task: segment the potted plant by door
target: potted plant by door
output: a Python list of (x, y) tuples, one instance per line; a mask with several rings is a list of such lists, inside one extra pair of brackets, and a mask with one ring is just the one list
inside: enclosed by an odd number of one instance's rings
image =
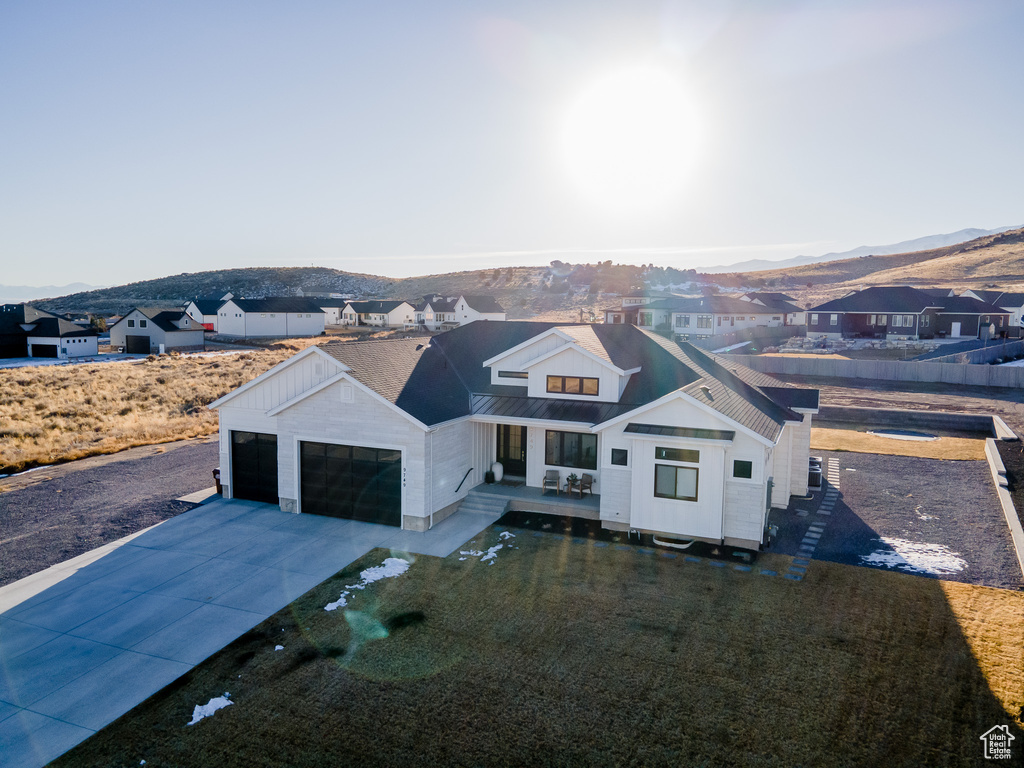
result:
[(574, 488), (578, 486), (579, 482), (579, 477), (574, 473), (572, 473), (567, 476), (566, 481), (570, 495)]

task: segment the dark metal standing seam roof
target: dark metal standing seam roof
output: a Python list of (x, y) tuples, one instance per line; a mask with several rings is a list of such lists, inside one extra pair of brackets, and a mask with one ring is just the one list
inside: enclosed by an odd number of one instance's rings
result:
[(245, 313), (257, 312), (270, 312), (319, 313), (323, 311), (314, 300), (308, 298), (288, 297), (269, 297), (262, 299), (241, 299), (237, 298), (230, 300)]
[(679, 427), (638, 423), (629, 423), (623, 431), (629, 433), (685, 438), (728, 441), (734, 440), (735, 431)]
[(480, 394), (473, 394), (471, 404), (472, 414), (478, 415), (585, 423), (595, 425), (614, 418), (635, 409), (635, 405), (618, 403), (594, 402)]

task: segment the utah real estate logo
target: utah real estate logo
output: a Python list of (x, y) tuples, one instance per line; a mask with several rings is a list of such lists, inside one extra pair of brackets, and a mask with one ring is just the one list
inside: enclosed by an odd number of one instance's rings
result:
[(1009, 725), (996, 725), (978, 738), (984, 742), (984, 758), (990, 760), (1006, 760), (1011, 759), (1011, 743), (1016, 737), (1009, 733)]

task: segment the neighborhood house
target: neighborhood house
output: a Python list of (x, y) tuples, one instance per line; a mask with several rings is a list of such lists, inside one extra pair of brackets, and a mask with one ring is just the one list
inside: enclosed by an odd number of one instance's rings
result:
[(246, 338), (268, 338), (313, 336), (323, 334), (325, 329), (325, 314), (314, 299), (290, 297), (272, 297), (261, 299), (247, 299), (233, 298), (226, 301), (219, 307), (216, 329), (219, 335)]
[(595, 507), (580, 506), (578, 515), (599, 518), (603, 527), (757, 548), (765, 541), (768, 507), (786, 507), (792, 494), (806, 495), (811, 418), (818, 408), (818, 390), (795, 388), (695, 348), (630, 325), (563, 325), (533, 322), (475, 322), (432, 338), (337, 342), (309, 348), (210, 405), (219, 412), (221, 465), (225, 496), (271, 502), (288, 511), (329, 515), (426, 530), (452, 514), (495, 462), (540, 498), (564, 494), (573, 475), (581, 496), (586, 486), (597, 502)]
[(175, 351), (203, 351), (205, 347), (204, 327), (182, 309), (135, 307), (109, 328), (111, 348), (134, 354), (145, 354)]
[(1012, 312), (970, 296), (943, 296), (941, 290), (924, 290), (911, 287), (871, 287), (808, 309), (807, 335), (834, 338), (877, 338), (890, 340), (947, 338), (993, 338), (1007, 335)]
[(27, 357), (64, 359), (97, 355), (99, 332), (93, 328), (85, 328), (78, 324), (26, 304), (8, 304), (0, 306), (0, 358), (10, 358)]

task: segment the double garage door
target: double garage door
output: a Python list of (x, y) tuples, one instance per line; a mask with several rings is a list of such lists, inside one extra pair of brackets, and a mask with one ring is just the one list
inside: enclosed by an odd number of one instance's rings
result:
[[(396, 526), (401, 526), (401, 451), (366, 447), (306, 442), (300, 442), (300, 503), (302, 513), (323, 515)], [(270, 434), (232, 431), (232, 475), (234, 486), (232, 493), (235, 498), (278, 503), (278, 475), (277, 436)]]
[(300, 446), (301, 512), (396, 526), (401, 526), (401, 451), (357, 446), (302, 442)]

